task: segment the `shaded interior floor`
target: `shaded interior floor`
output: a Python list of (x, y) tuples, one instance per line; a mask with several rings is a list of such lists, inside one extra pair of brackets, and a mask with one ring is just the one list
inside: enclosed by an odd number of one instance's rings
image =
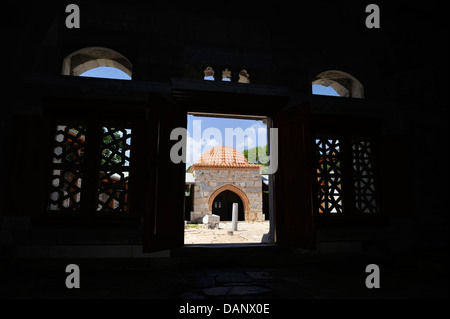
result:
[[(178, 299), (182, 300), (227, 298), (238, 299), (306, 299), (365, 298), (449, 298), (448, 254), (438, 253), (354, 253), (321, 255), (315, 254), (305, 254), (295, 251), (266, 247), (234, 249), (222, 248), (222, 252), (216, 248), (193, 248), (174, 251), (171, 258), (131, 259), (41, 259), (2, 260), (1, 267), (0, 298), (36, 298), (40, 299), (53, 298), (125, 298)], [(65, 267), (70, 263), (76, 263), (80, 268), (80, 289), (67, 289), (65, 285), (66, 274)], [(365, 285), (366, 276), (365, 267), (373, 262), (380, 267), (380, 289), (368, 289)]]

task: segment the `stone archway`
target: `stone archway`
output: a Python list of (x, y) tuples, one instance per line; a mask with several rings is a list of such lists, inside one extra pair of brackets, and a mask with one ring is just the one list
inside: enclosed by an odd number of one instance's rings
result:
[(238, 204), (238, 215), (237, 217), (239, 221), (245, 221), (245, 215), (243, 207), (243, 203), (241, 199), (237, 194), (232, 191), (228, 190), (224, 190), (218, 194), (215, 198), (213, 202), (212, 213), (216, 215), (220, 216), (220, 221), (232, 221), (233, 204), (236, 203)]
[(127, 58), (120, 53), (111, 49), (102, 47), (87, 47), (72, 53), (65, 58), (63, 62), (63, 66), (62, 75), (72, 75), (77, 76), (91, 69), (99, 67), (113, 67), (122, 71), (131, 77), (132, 77), (132, 64)]
[(353, 76), (345, 72), (337, 70), (329, 70), (321, 73), (315, 77), (312, 81), (312, 85), (322, 85), (327, 87), (329, 86), (333, 88), (339, 95), (343, 97), (364, 98), (364, 88), (360, 81)]
[(249, 212), (250, 204), (250, 202), (247, 196), (242, 190), (235, 186), (230, 184), (227, 184), (215, 190), (210, 196), (208, 202), (208, 207), (209, 211), (212, 211), (214, 199), (221, 193), (226, 190), (229, 190), (237, 194), (242, 201), (244, 208), (244, 213), (245, 213)]

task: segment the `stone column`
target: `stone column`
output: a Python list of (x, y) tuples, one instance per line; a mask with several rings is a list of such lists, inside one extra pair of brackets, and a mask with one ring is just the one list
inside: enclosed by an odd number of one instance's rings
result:
[(237, 231), (238, 217), (238, 203), (233, 203), (232, 212), (232, 229), (233, 231)]

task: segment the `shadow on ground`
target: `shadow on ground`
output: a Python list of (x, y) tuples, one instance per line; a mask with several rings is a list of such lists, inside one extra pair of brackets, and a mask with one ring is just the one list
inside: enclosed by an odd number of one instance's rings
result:
[[(195, 299), (260, 299), (298, 299), (383, 298), (389, 299), (408, 298), (449, 298), (448, 273), (448, 255), (440, 253), (409, 253), (369, 254), (363, 253), (341, 254), (306, 254), (293, 250), (261, 246), (256, 248), (193, 248), (185, 248), (173, 251), (171, 258), (125, 259), (45, 259), (3, 259), (1, 265), (0, 297), (4, 299), (31, 298), (43, 299), (50, 298), (88, 298), (101, 299), (106, 298)], [(71, 263), (76, 263), (80, 268), (80, 289), (67, 289), (65, 282), (67, 275), (64, 268)], [(365, 269), (368, 264), (377, 264), (380, 268), (380, 289), (368, 289), (365, 285), (366, 276)]]

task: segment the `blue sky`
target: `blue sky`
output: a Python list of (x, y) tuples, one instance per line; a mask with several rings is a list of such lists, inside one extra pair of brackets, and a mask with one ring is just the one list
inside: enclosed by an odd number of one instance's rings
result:
[(316, 95), (324, 95), (335, 96), (339, 96), (336, 91), (332, 88), (331, 87), (327, 87), (320, 85), (313, 85), (312, 88), (312, 93)]
[(131, 77), (124, 72), (118, 69), (111, 67), (98, 67), (87, 71), (80, 75), (81, 76), (90, 77), (105, 78), (118, 79), (127, 80), (131, 80)]
[[(223, 145), (234, 147), (241, 151), (256, 146), (264, 146), (267, 144), (266, 131), (266, 125), (261, 121), (204, 117), (196, 117), (188, 114), (188, 124), (187, 128), (189, 136), (187, 142), (187, 166), (196, 162), (202, 153), (215, 146)], [(110, 67), (98, 67), (85, 72), (80, 76), (103, 78), (107, 78), (127, 80), (132, 80), (127, 74), (117, 69)], [(243, 131), (250, 128), (247, 132), (255, 132), (251, 136), (239, 141), (235, 138), (227, 140), (225, 132), (227, 128), (232, 129), (238, 133), (239, 127)], [(326, 87), (319, 85), (314, 85), (312, 89), (312, 94), (338, 96), (335, 90), (330, 87)], [(194, 133), (194, 123), (200, 127)]]
[(187, 151), (187, 158), (188, 164), (195, 163), (202, 153), (213, 147), (222, 145), (234, 147), (240, 151), (257, 146), (265, 146), (267, 143), (267, 133), (266, 126), (263, 121), (204, 117), (188, 115), (188, 123), (187, 127), (189, 135), (187, 141), (188, 146)]

